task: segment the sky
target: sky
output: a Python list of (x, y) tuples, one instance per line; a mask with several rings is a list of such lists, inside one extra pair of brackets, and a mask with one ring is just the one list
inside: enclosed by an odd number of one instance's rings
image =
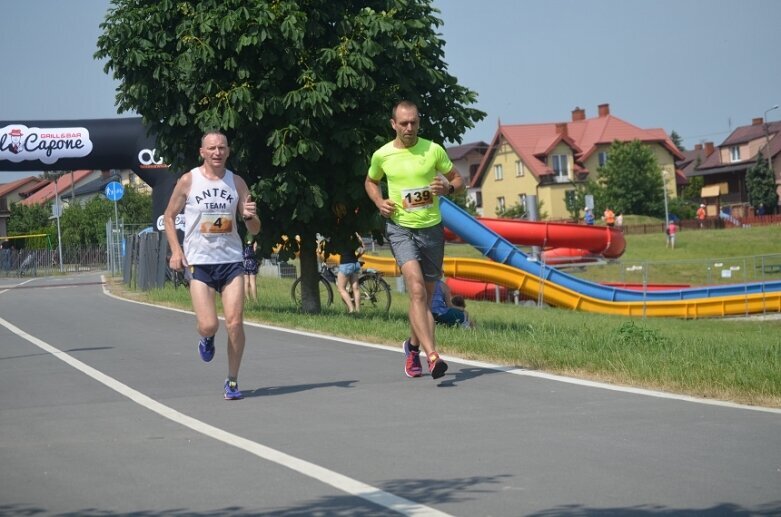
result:
[[(443, 24), (438, 30), (445, 43), (445, 63), (462, 85), (479, 93), (475, 107), (487, 113), (486, 118), (464, 134), (462, 142), (491, 141), (498, 124), (569, 122), (573, 108), (585, 108), (587, 117), (597, 116), (597, 105), (609, 103), (611, 114), (644, 129), (661, 128), (681, 136), (686, 149), (709, 140), (719, 145), (735, 127), (747, 125), (781, 102), (781, 29), (781, 0), (433, 0)], [(118, 116), (114, 101), (117, 82), (103, 71), (104, 63), (92, 58), (110, 0), (2, 0), (0, 43), (4, 56), (0, 81), (0, 121), (71, 120), (135, 115), (126, 113)], [(30, 174), (1, 172), (0, 183)], [(781, 108), (768, 113), (769, 121), (781, 120)]]

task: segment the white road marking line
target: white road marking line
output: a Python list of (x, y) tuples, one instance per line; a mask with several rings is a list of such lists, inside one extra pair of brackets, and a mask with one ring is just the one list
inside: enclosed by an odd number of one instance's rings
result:
[(31, 278), (23, 282), (21, 282), (15, 285), (8, 286), (2, 290), (0, 290), (0, 294), (3, 294), (8, 291), (11, 290), (15, 289), (15, 288), (26, 284), (27, 283), (32, 282), (34, 279)]
[[(690, 396), (647, 389), (616, 385), (530, 370), (459, 358), (454, 356), (442, 355), (443, 359), (465, 365), (499, 371), (514, 375), (538, 378), (593, 388), (639, 395), (728, 408), (748, 410), (768, 413), (781, 414), (781, 408), (774, 408), (741, 404), (720, 400), (699, 398)], [(402, 352), (401, 347), (395, 347), (364, 342), (310, 332), (245, 321), (245, 325), (282, 332), (346, 343), (367, 348), (380, 349), (393, 352)], [(170, 310), (195, 315), (192, 311), (152, 304), (120, 297), (110, 293), (104, 281), (103, 288), (104, 294), (121, 301), (139, 304), (160, 309)]]
[(31, 335), (0, 317), (0, 324), (13, 333), (56, 357), (77, 370), (94, 379), (141, 406), (170, 420), (223, 443), (246, 451), (258, 457), (295, 471), (349, 494), (363, 499), (377, 505), (397, 512), (403, 515), (448, 517), (449, 514), (398, 496), (320, 466), (239, 436), (196, 419), (173, 409), (147, 396), (90, 366), (49, 344)]

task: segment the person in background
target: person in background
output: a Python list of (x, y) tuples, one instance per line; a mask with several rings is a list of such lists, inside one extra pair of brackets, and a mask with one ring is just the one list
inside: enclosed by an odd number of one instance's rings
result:
[[(405, 355), (405, 374), (409, 377), (422, 377), (422, 368), (419, 354), (422, 346), (432, 378), (437, 379), (444, 375), (449, 365), (437, 353), (434, 331), (434, 322), (430, 309), (435, 283), (441, 278), (444, 255), (444, 230), (438, 198), (464, 190), (464, 181), (441, 145), (419, 137), (420, 118), (417, 106), (409, 101), (401, 101), (394, 106), (390, 123), (396, 134), (395, 138), (373, 153), (364, 185), (368, 196), (386, 220), (385, 230), (387, 239), (405, 282), (410, 302), (408, 311), (410, 335), (402, 344)], [(388, 198), (384, 196), (381, 184), (383, 178), (387, 180)]]
[(666, 231), (667, 237), (667, 247), (674, 249), (675, 247), (675, 242), (676, 234), (678, 230), (677, 226), (674, 221), (675, 220), (670, 220), (667, 227)]
[(697, 210), (696, 215), (699, 225), (700, 229), (704, 227), (704, 222), (706, 218), (706, 205), (704, 204), (700, 204), (699, 208)]
[(615, 224), (615, 215), (613, 211), (609, 208), (606, 208), (603, 214), (603, 219), (608, 227), (613, 227)]
[[(361, 269), (359, 259), (363, 252), (363, 243), (359, 234), (350, 235), (340, 251), (340, 262), (336, 282), (337, 288), (341, 297), (348, 309), (348, 313), (356, 313), (360, 312), (360, 299), (361, 295), (359, 287), (359, 280)], [(350, 284), (352, 293), (348, 292), (347, 287)]]
[(619, 212), (616, 217), (615, 222), (615, 226), (618, 230), (623, 231), (623, 213)]
[(595, 218), (591, 209), (592, 208), (586, 207), (585, 212), (584, 221), (586, 225), (594, 225), (595, 219)]
[(455, 295), (451, 297), (451, 302), (454, 308), (462, 309), (465, 315), (465, 320), (463, 324), (465, 328), (476, 328), (476, 322), (474, 318), (470, 315), (466, 309), (466, 305), (464, 297), (460, 295)]
[(465, 302), (463, 297), (453, 297), (449, 287), (445, 281), (441, 280), (436, 282), (434, 292), (431, 303), (431, 312), (436, 323), (442, 325), (471, 327), (470, 322), (465, 307)]
[(258, 300), (257, 291), (257, 277), (259, 266), (256, 255), (257, 245), (252, 235), (249, 235), (243, 249), (243, 262), (245, 286), (245, 296), (246, 300), (257, 304)]
[[(177, 182), (164, 214), (164, 229), (171, 252), (169, 265), (172, 270), (181, 271), (187, 266), (192, 275), (189, 289), (196, 318), (197, 330), (200, 335), (198, 350), (202, 361), (211, 362), (215, 352), (215, 335), (219, 327), (215, 295), (220, 294), (227, 331), (228, 376), (224, 384), (224, 399), (237, 400), (244, 397), (238, 387), (238, 374), (245, 346), (244, 313), (243, 245), (237, 229), (237, 219), (242, 218), (249, 233), (256, 236), (260, 231), (261, 223), (257, 215), (256, 204), (251, 198), (249, 188), (243, 179), (225, 167), (230, 151), (226, 135), (216, 131), (209, 131), (202, 136), (200, 149), (201, 165), (182, 175)], [(185, 209), (185, 231), (183, 246), (179, 243), (174, 219)]]
[(4, 240), (0, 245), (0, 268), (6, 271), (10, 270), (11, 260), (11, 244), (9, 240)]

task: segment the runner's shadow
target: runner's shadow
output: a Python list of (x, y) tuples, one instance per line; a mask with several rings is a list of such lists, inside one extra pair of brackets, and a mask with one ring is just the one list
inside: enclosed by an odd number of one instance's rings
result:
[(481, 376), (491, 374), (502, 373), (502, 371), (488, 368), (471, 367), (473, 368), (461, 368), (459, 371), (452, 375), (448, 375), (436, 386), (441, 387), (456, 387), (457, 383), (474, 379)]
[(339, 388), (353, 388), (352, 384), (358, 382), (357, 380), (349, 380), (345, 381), (339, 381), (320, 383), (292, 385), (288, 386), (274, 386), (258, 388), (251, 390), (242, 389), (242, 393), (245, 398), (267, 396), (284, 395), (316, 389), (336, 387)]

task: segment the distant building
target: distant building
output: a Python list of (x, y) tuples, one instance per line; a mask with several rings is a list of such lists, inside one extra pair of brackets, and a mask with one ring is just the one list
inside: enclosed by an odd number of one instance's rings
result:
[(577, 106), (571, 113), (571, 121), (534, 124), (499, 125), (495, 134), (471, 183), (471, 187), (480, 189), (482, 196), (482, 213), (488, 217), (495, 216), (497, 210), (509, 208), (517, 204), (525, 205), (527, 195), (536, 194), (550, 220), (565, 219), (570, 216), (566, 208), (566, 197), (575, 194), (575, 185), (598, 177), (598, 170), (608, 159), (609, 148), (615, 140), (627, 142), (637, 140), (649, 145), (663, 171), (668, 171), (666, 187), (671, 197), (677, 196), (677, 174), (675, 162), (684, 157), (663, 129), (642, 129), (610, 114), (609, 104), (598, 105), (598, 116), (587, 119), (585, 110)]
[(717, 147), (711, 141), (696, 146), (693, 152), (685, 154), (685, 159), (677, 164), (687, 178), (702, 177), (704, 184), (701, 194), (703, 203), (707, 204), (708, 216), (714, 216), (723, 207), (729, 206), (733, 215), (738, 216), (748, 215), (750, 202), (746, 186), (746, 173), (760, 158), (767, 160), (768, 152), (776, 180), (777, 192), (781, 200), (781, 155), (781, 138), (776, 138), (781, 130), (781, 122), (766, 123), (761, 116), (753, 119), (751, 125), (738, 127)]
[[(482, 141), (449, 147), (446, 149), (449, 157), (461, 175), (465, 185), (469, 186), (477, 173), (480, 164), (488, 148), (488, 144)], [(467, 199), (471, 200), (479, 210), (482, 205), (482, 201), (479, 187), (467, 190)]]
[(55, 187), (55, 180), (32, 175), (12, 182), (0, 184), (0, 236), (7, 235), (8, 221), (13, 203), (20, 203), (24, 205), (33, 205), (38, 204), (47, 205), (53, 202), (57, 192), (64, 206), (74, 202), (84, 203), (93, 197), (104, 193), (106, 184), (112, 181), (118, 181), (127, 186), (131, 185), (139, 191), (151, 193), (151, 188), (130, 170), (76, 170), (65, 172), (57, 178)]

